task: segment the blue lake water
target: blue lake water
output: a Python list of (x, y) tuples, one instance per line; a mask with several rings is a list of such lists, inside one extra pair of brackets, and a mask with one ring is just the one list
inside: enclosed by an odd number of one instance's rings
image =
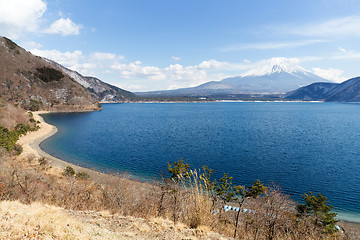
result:
[(103, 110), (98, 112), (82, 113), (63, 113), (43, 115), (45, 121), (56, 126), (60, 130), (57, 134), (41, 143), (41, 148), (50, 154), (75, 164), (104, 171), (127, 171), (134, 175), (143, 179), (151, 179), (159, 177), (161, 172), (166, 172), (167, 168), (166, 163), (176, 161), (182, 157), (193, 169), (206, 165), (215, 170), (215, 177), (221, 177), (224, 172), (234, 177), (234, 183), (248, 185), (257, 179), (267, 183), (273, 182), (281, 186), (283, 190), (297, 200), (301, 199), (300, 195), (308, 191), (323, 193), (339, 213), (339, 217), (346, 220), (360, 222), (360, 104), (320, 103), (238, 102), (236, 103), (181, 103), (163, 104), (159, 103), (103, 104)]

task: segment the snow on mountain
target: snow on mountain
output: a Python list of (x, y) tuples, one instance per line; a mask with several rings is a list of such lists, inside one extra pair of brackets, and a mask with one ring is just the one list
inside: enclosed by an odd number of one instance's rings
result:
[(130, 99), (135, 99), (136, 95), (130, 92), (104, 82), (97, 78), (93, 77), (82, 76), (81, 74), (77, 72), (67, 68), (51, 60), (43, 58), (43, 59), (60, 69), (71, 77), (77, 82), (83, 86), (90, 91), (95, 99), (102, 102), (122, 102), (126, 101)]
[(304, 69), (297, 65), (298, 64), (298, 60), (296, 59), (279, 57), (277, 58), (272, 58), (268, 60), (262, 61), (254, 68), (240, 75), (241, 77), (254, 76), (262, 76), (269, 75), (275, 73), (286, 72), (292, 74), (297, 73), (301, 73), (306, 74), (306, 72)]
[[(196, 87), (180, 89), (168, 91), (159, 91), (155, 94), (165, 95), (200, 96), (222, 94), (284, 94), (288, 92), (310, 84), (316, 82), (330, 82), (298, 66), (298, 60), (289, 58), (271, 58), (271, 59), (259, 62), (254, 68), (238, 76), (227, 78), (220, 81), (213, 81), (202, 84)], [(150, 92), (148, 93), (142, 93), (142, 95), (154, 94), (155, 92)]]
[(78, 73), (74, 71), (70, 71), (70, 70), (61, 66), (60, 66), (63, 71), (74, 79), (79, 83), (86, 88), (89, 88), (91, 86), (90, 83), (89, 83), (82, 77)]

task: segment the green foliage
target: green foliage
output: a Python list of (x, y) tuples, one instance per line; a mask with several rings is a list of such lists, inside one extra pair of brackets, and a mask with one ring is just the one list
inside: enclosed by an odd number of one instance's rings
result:
[[(36, 100), (30, 99), (30, 101), (28, 102), (24, 101), (22, 105), (23, 108), (30, 111), (39, 111), (42, 105), (42, 102)], [(30, 117), (30, 121), (32, 122), (32, 114)]]
[(26, 124), (18, 124), (15, 128), (14, 130), (10, 130), (0, 125), (0, 147), (4, 148), (9, 152), (13, 150), (15, 150), (15, 152), (18, 156), (22, 151), (22, 147), (19, 145), (16, 146), (16, 143), (21, 135), (25, 135), (28, 131), (32, 131), (37, 130), (37, 126), (32, 128), (30, 125)]
[(263, 183), (258, 179), (252, 184), (254, 185), (250, 186), (249, 185), (247, 192), (246, 190), (246, 195), (245, 197), (257, 198), (258, 197), (262, 194), (266, 192), (267, 188), (268, 187), (265, 187)]
[(64, 77), (63, 73), (60, 71), (53, 68), (47, 67), (43, 67), (41, 68), (37, 68), (37, 73), (34, 74), (40, 79), (45, 82), (49, 82), (58, 81)]
[(189, 164), (184, 162), (183, 158), (182, 158), (179, 160), (171, 164), (169, 162), (167, 163), (168, 167), (168, 171), (171, 175), (172, 174), (170, 178), (175, 181), (178, 182), (179, 182), (181, 178), (186, 177), (184, 178), (191, 176), (190, 170), (190, 166)]
[(238, 200), (240, 200), (241, 205), (245, 199), (248, 198), (256, 198), (263, 194), (267, 191), (267, 187), (258, 179), (253, 183), (253, 185), (246, 187), (241, 185), (235, 186), (233, 187)]
[(19, 134), (15, 131), (14, 130), (10, 131), (10, 130), (2, 126), (0, 126), (0, 147), (2, 147), (6, 149), (9, 153), (11, 151), (19, 137)]
[(219, 179), (219, 184), (218, 182), (215, 186), (215, 192), (218, 197), (225, 202), (229, 202), (235, 200), (235, 193), (233, 189), (233, 182), (232, 184), (233, 177), (229, 177), (225, 172), (223, 177)]
[(296, 208), (297, 214), (300, 219), (304, 217), (310, 217), (315, 225), (323, 229), (324, 232), (331, 234), (337, 231), (335, 225), (337, 221), (335, 218), (337, 214), (330, 212), (334, 206), (329, 205), (329, 202), (326, 197), (319, 193), (318, 196), (314, 195), (311, 191), (309, 194), (305, 194), (301, 196), (305, 200), (305, 204), (299, 204)]
[(18, 133), (21, 135), (25, 135), (28, 131), (30, 131), (31, 128), (30, 125), (26, 124), (21, 124), (23, 123), (16, 125), (15, 129), (17, 132)]
[(63, 174), (66, 176), (71, 177), (75, 175), (75, 170), (70, 166), (68, 166), (64, 169)]
[(32, 111), (39, 111), (40, 109), (41, 104), (42, 106), (41, 102), (34, 100), (31, 99), (30, 102), (29, 110)]
[(90, 177), (88, 173), (84, 172), (80, 172), (76, 173), (76, 178), (80, 180), (88, 180)]
[(206, 189), (211, 193), (214, 189), (216, 184), (216, 180), (212, 181), (211, 182), (211, 177), (214, 170), (213, 169), (209, 169), (207, 166), (203, 165), (202, 170), (202, 172), (199, 176), (199, 178), (203, 181), (205, 188)]
[(13, 150), (14, 150), (16, 155), (20, 155), (23, 151), (23, 147), (21, 145), (17, 144), (15, 144), (13, 148)]

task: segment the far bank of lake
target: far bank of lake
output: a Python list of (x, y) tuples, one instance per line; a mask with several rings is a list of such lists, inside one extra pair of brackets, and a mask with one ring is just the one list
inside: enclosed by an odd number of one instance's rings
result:
[(206, 165), (215, 170), (215, 177), (221, 177), (224, 172), (234, 177), (234, 183), (248, 185), (257, 179), (267, 183), (273, 182), (281, 186), (285, 192), (292, 195), (296, 200), (300, 200), (300, 195), (309, 191), (320, 192), (327, 196), (343, 220), (360, 222), (360, 147), (360, 104), (280, 102), (242, 102), (232, 103), (179, 103), (165, 104), (155, 103), (103, 104), (104, 110), (99, 112), (81, 113), (60, 113), (43, 115), (44, 119), (58, 128), (58, 133), (42, 143), (41, 148), (52, 155), (75, 164), (104, 171), (127, 171), (136, 176), (145, 179), (158, 178), (162, 172), (166, 172), (166, 163), (175, 161), (183, 157), (194, 169)]

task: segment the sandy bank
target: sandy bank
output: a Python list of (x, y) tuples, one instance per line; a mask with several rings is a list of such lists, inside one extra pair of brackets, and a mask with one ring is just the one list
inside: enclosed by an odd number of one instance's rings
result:
[(27, 134), (21, 137), (17, 143), (23, 147), (23, 151), (19, 157), (22, 159), (36, 158), (40, 158), (45, 157), (49, 162), (51, 166), (55, 168), (58, 173), (63, 171), (66, 166), (70, 166), (74, 168), (77, 172), (81, 171), (82, 172), (87, 172), (93, 180), (99, 180), (103, 179), (104, 173), (99, 172), (95, 170), (90, 169), (78, 166), (62, 160), (51, 155), (45, 152), (40, 148), (39, 144), (46, 139), (57, 133), (58, 129), (54, 126), (47, 123), (44, 120), (39, 114), (42, 114), (52, 113), (48, 111), (37, 111), (33, 113), (33, 117), (36, 121), (40, 121), (40, 129), (34, 132), (30, 132)]
[(49, 112), (46, 111), (40, 111), (36, 112), (33, 112), (33, 117), (36, 121), (40, 121), (40, 125), (39, 123), (40, 129), (38, 130), (33, 132), (29, 132), (29, 133), (21, 137), (18, 142), (23, 148), (23, 153), (19, 156), (22, 158), (27, 158), (31, 157), (34, 158), (47, 157), (48, 154), (42, 151), (39, 146), (40, 143), (49, 137), (53, 135), (58, 131), (56, 127), (49, 124), (44, 121), (40, 114), (44, 114)]

